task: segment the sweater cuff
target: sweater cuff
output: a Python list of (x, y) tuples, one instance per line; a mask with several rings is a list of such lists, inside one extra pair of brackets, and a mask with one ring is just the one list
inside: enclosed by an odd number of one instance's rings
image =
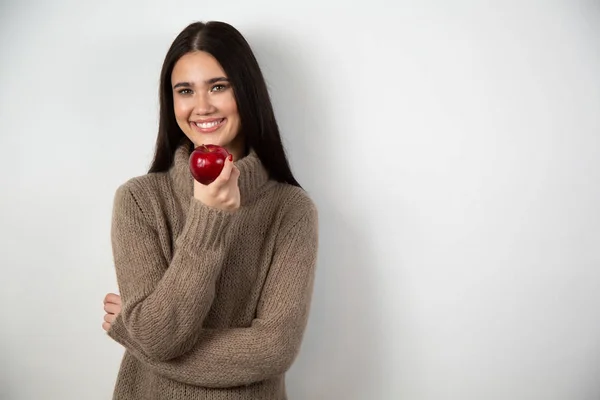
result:
[(225, 232), (233, 216), (233, 213), (207, 206), (200, 201), (191, 197), (186, 221), (180, 236), (177, 240), (177, 245), (185, 248), (194, 253), (203, 252), (209, 250), (216, 250), (224, 245), (224, 238)]
[(110, 329), (107, 332), (108, 336), (110, 337), (118, 343), (126, 347), (128, 343), (128, 333), (123, 323), (122, 319), (122, 315), (123, 314), (119, 313), (111, 325)]

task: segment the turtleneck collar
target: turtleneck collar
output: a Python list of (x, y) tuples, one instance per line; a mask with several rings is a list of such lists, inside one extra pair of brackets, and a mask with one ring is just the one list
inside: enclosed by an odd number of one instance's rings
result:
[[(240, 176), (238, 180), (238, 184), (240, 191), (241, 205), (248, 204), (255, 196), (261, 192), (270, 181), (268, 172), (264, 167), (254, 150), (251, 150), (248, 155), (234, 162), (236, 166), (240, 171)], [(181, 145), (176, 150), (173, 164), (169, 171), (174, 187), (176, 193), (186, 204), (193, 195), (193, 178), (189, 170), (189, 157), (192, 150), (186, 145)]]

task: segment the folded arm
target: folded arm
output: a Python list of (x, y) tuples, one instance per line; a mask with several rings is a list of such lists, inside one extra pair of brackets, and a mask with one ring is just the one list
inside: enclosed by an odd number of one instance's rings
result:
[(316, 262), (318, 241), (317, 212), (312, 207), (278, 242), (273, 260), (258, 306), (257, 315), (250, 327), (226, 329), (203, 329), (195, 346), (189, 353), (171, 360), (163, 361), (152, 359), (141, 346), (124, 336), (120, 336), (120, 342), (134, 355), (162, 375), (183, 383), (206, 387), (230, 387), (250, 384), (282, 374), (289, 369), (299, 351), (308, 317), (312, 294)]
[(122, 311), (107, 333), (117, 341), (125, 338), (152, 360), (169, 360), (188, 352), (195, 344), (201, 331), (201, 327), (213, 301), (216, 281), (226, 254), (224, 235), (231, 214), (207, 207), (192, 197), (182, 232), (174, 245), (172, 261), (167, 261), (162, 250), (163, 242), (150, 222), (151, 210), (143, 202), (140, 196), (135, 196), (126, 184), (118, 189), (115, 198), (111, 233), (115, 266), (122, 302)]

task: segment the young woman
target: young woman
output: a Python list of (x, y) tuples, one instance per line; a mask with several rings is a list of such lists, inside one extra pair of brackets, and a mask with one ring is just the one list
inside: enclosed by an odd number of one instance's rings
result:
[[(317, 211), (314, 204), (295, 179), (288, 164), (267, 89), (259, 66), (248, 44), (236, 28), (221, 22), (197, 23), (187, 26), (175, 39), (166, 56), (161, 73), (160, 94), (160, 118), (154, 159), (148, 174), (128, 180), (116, 190), (111, 235), (120, 296), (112, 293), (106, 296), (104, 330), (126, 349), (117, 380), (113, 398), (118, 400), (187, 399), (287, 399), (284, 377), (299, 351), (309, 312), (315, 269), (318, 238)], [(193, 180), (188, 165), (190, 151), (203, 144), (215, 144), (226, 148), (231, 155), (218, 178), (207, 186)]]

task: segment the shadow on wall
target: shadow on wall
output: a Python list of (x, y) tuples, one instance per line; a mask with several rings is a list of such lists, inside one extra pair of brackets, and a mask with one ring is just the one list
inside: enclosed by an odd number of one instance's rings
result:
[[(344, 216), (334, 202), (340, 200), (329, 183), (336, 179), (328, 163), (328, 155), (331, 149), (339, 149), (332, 136), (333, 120), (327, 120), (329, 106), (323, 99), (323, 90), (332, 90), (310, 70), (321, 66), (309, 65), (310, 60), (301, 56), (302, 51), (295, 52), (294, 43), (286, 42), (284, 32), (244, 31), (255, 52), (267, 80), (282, 133), (297, 178), (318, 205), (320, 220), (320, 247), (316, 282), (309, 324), (300, 355), (287, 377), (288, 392), (291, 399), (334, 399), (357, 400), (381, 398), (382, 382), (383, 344), (375, 340), (382, 327), (372, 267), (369, 261), (373, 259), (366, 239), (360, 234), (360, 216)], [(303, 43), (307, 48), (313, 43)]]

